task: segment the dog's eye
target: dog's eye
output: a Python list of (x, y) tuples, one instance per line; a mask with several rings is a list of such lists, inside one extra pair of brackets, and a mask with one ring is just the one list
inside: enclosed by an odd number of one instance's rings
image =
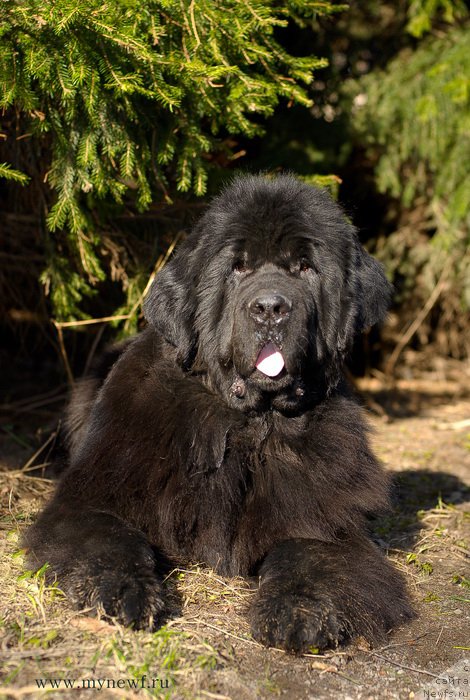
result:
[(241, 274), (247, 271), (248, 269), (245, 261), (243, 260), (239, 260), (234, 263), (233, 268), (232, 268), (235, 273)]
[(300, 276), (298, 275), (304, 274), (311, 270), (312, 268), (311, 264), (306, 260), (301, 260), (294, 263), (290, 265), (290, 273), (295, 276)]
[(312, 272), (316, 273), (317, 271), (314, 264), (307, 259), (303, 259), (294, 263), (290, 268), (290, 273), (295, 276), (303, 276), (307, 274)]

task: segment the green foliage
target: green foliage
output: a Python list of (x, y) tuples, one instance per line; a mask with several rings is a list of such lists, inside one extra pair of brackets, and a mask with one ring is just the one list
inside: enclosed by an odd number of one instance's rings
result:
[[(204, 194), (213, 154), (222, 149), (230, 159), (230, 145), (219, 140), (229, 133), (251, 137), (261, 133), (260, 119), (271, 115), (280, 98), (307, 106), (311, 104), (306, 90), (315, 70), (326, 62), (313, 56), (293, 56), (278, 42), (279, 31), (291, 21), (304, 25), (316, 15), (328, 15), (340, 6), (313, 0), (291, 0), (285, 5), (266, 0), (229, 0), (222, 4), (208, 0), (152, 0), (78, 3), (74, 0), (58, 0), (52, 4), (43, 0), (0, 2), (0, 107), (32, 143), (40, 143), (47, 155), (43, 166), (46, 229), (49, 233), (49, 264), (41, 279), (50, 288), (57, 318), (81, 315), (79, 303), (84, 293), (105, 276), (99, 249), (99, 203), (131, 204), (139, 210), (145, 210), (155, 198), (170, 200), (170, 191)], [(5, 165), (0, 168), (0, 175), (25, 183), (25, 176)]]
[(452, 23), (457, 19), (464, 17), (467, 13), (467, 9), (464, 0), (410, 0), (408, 11), (408, 18), (407, 31), (413, 36), (419, 38), (432, 29), (433, 22), (438, 18), (442, 18), (443, 22)]
[(468, 32), (461, 28), (452, 28), (443, 38), (430, 37), (423, 41), (415, 51), (404, 50), (388, 64), (385, 71), (374, 71), (353, 85), (354, 135), (368, 148), (368, 156), (375, 165), (375, 179), (379, 191), (390, 195), (400, 203), (399, 229), (386, 240), (382, 253), (391, 273), (403, 278), (402, 293), (426, 300), (447, 264), (447, 323), (451, 326), (455, 318), (470, 307), (470, 177), (468, 167), (470, 160), (470, 53), (468, 49)]
[(470, 126), (470, 53), (468, 49), (468, 32), (455, 30), (444, 39), (426, 42), (414, 53), (405, 51), (389, 64), (385, 72), (373, 73), (360, 83), (367, 96), (367, 101), (363, 108), (357, 108), (355, 126), (369, 144), (379, 148), (380, 156), (376, 171), (380, 192), (390, 192), (394, 197), (402, 198), (405, 206), (410, 206), (417, 196), (425, 193), (431, 176), (433, 184), (433, 202), (441, 207), (448, 224), (458, 225), (465, 219), (470, 207), (470, 191), (468, 176), (470, 149), (468, 130)]
[(465, 588), (469, 590), (470, 590), (470, 579), (469, 579), (464, 576), (457, 574), (452, 577), (452, 583), (456, 584)]
[(433, 572), (433, 566), (430, 562), (426, 561), (422, 561), (417, 553), (410, 552), (406, 557), (406, 564), (413, 564), (421, 573), (430, 576)]
[(26, 174), (12, 168), (10, 164), (6, 163), (0, 163), (0, 178), (17, 182), (21, 184), (25, 184), (29, 181), (29, 177)]

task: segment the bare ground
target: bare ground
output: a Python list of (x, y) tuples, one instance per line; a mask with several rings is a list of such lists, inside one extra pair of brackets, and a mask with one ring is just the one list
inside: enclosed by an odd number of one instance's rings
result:
[[(18, 536), (52, 491), (53, 485), (26, 466), (33, 442), (40, 444), (45, 438), (32, 429), (50, 416), (51, 405), (44, 402), (30, 413), (29, 431), (24, 429), (26, 413), (17, 402), (11, 419), (1, 421), (4, 459), (0, 461), (0, 662), (0, 698), (42, 698), (47, 694), (57, 698), (124, 697), (212, 698), (242, 700), (256, 698), (329, 698), (362, 699), (419, 697), (419, 688), (428, 687), (443, 691), (443, 685), (428, 686), (438, 675), (465, 659), (455, 676), (461, 685), (444, 686), (454, 692), (470, 692), (465, 668), (470, 669), (470, 487), (470, 378), (468, 368), (459, 365), (451, 379), (434, 374), (399, 382), (393, 391), (386, 391), (378, 379), (360, 382), (369, 405), (386, 412), (382, 417), (370, 414), (376, 451), (394, 475), (395, 506), (392, 513), (371, 523), (374, 538), (405, 575), (417, 612), (416, 619), (390, 636), (389, 643), (380, 649), (369, 649), (362, 640), (334, 652), (296, 657), (275, 649), (264, 649), (252, 639), (243, 612), (253, 594), (248, 584), (240, 579), (223, 579), (201, 566), (173, 572), (166, 583), (175, 603), (175, 616), (158, 633), (133, 632), (72, 610), (57, 587), (47, 588), (43, 575), (24, 571)], [(40, 689), (37, 680), (60, 679), (59, 689)]]

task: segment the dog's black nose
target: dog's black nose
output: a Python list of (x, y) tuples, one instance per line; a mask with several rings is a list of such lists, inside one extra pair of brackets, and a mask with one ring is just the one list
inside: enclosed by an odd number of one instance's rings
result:
[(265, 293), (253, 299), (248, 305), (249, 314), (255, 321), (261, 324), (270, 322), (279, 323), (288, 319), (290, 313), (292, 308), (292, 302), (286, 297), (278, 293)]

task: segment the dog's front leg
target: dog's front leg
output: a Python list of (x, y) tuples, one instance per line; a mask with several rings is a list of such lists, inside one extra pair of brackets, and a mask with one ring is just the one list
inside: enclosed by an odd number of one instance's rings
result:
[(160, 622), (165, 607), (161, 582), (161, 569), (164, 561), (142, 534), (111, 513), (66, 503), (56, 497), (24, 536), (28, 565), (36, 569), (48, 563), (47, 576), (50, 581), (53, 576), (77, 608), (90, 608), (94, 614), (102, 614), (118, 620), (122, 624), (151, 629)]
[(383, 639), (387, 631), (412, 615), (401, 576), (366, 537), (358, 536), (331, 543), (307, 539), (291, 539), (276, 545), (267, 555), (260, 569), (260, 588), (250, 611), (253, 637), (268, 646), (280, 647), (296, 653), (308, 651), (312, 647), (320, 649), (334, 647), (360, 634), (373, 644)]

